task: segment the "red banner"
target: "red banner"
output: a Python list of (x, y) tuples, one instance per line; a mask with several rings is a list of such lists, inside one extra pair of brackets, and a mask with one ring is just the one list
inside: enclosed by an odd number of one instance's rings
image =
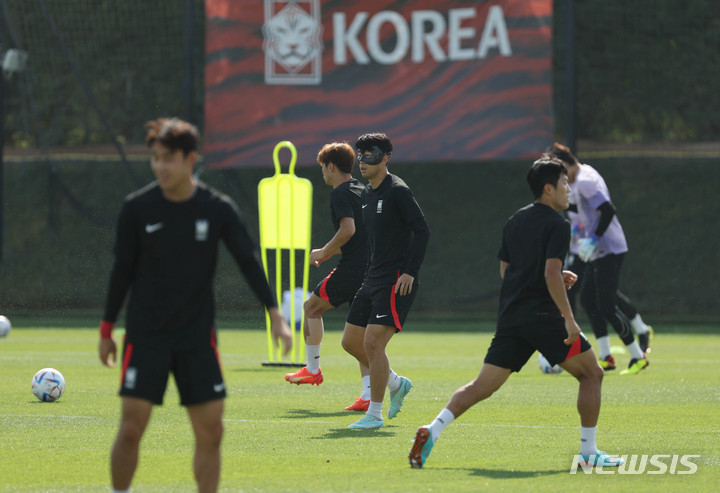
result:
[(347, 141), (353, 144), (359, 135), (369, 132), (387, 132), (396, 148), (392, 160), (417, 162), (530, 158), (553, 141), (552, 88), (552, 0), (463, 1), (459, 0), (410, 0), (398, 3), (388, 0), (290, 0), (207, 0), (204, 153), (207, 167), (268, 166), (277, 141), (290, 140), (298, 147), (298, 165), (314, 164), (318, 150), (329, 141)]

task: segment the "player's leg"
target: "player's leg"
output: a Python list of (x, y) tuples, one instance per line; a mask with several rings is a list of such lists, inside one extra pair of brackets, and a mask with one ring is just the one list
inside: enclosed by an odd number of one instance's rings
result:
[(487, 363), (484, 363), (478, 376), (472, 381), (460, 388), (455, 392), (446, 406), (434, 420), (431, 424), (418, 428), (409, 456), (409, 462), (412, 468), (422, 468), (426, 461), (435, 443), (444, 429), (454, 420), (475, 404), (489, 397), (503, 385), (511, 374), (512, 370)]
[(601, 389), (604, 372), (598, 363), (594, 352), (590, 349), (573, 356), (558, 364), (579, 381), (579, 389), (577, 403), (577, 408), (581, 418), (581, 427), (596, 427), (600, 410), (601, 398)]
[(134, 397), (122, 396), (120, 426), (111, 453), (111, 470), (113, 489), (118, 490), (128, 490), (138, 464), (139, 446), (151, 415), (153, 403), (144, 399)]
[(622, 374), (630, 373), (634, 374), (648, 366), (648, 362), (643, 352), (635, 339), (628, 318), (617, 308), (617, 293), (621, 268), (624, 255), (616, 255), (610, 254), (595, 261), (596, 267), (596, 277), (599, 308), (604, 317), (613, 327), (627, 348), (631, 356), (631, 360), (628, 370), (623, 370)]
[(596, 356), (591, 348), (574, 355), (563, 362), (559, 365), (571, 374), (578, 380), (579, 384), (577, 407), (581, 420), (581, 439), (580, 452), (577, 458), (579, 465), (593, 465), (607, 467), (617, 467), (624, 463), (623, 459), (609, 456), (604, 452), (598, 450), (596, 443), (596, 433), (601, 403), (601, 390), (604, 371), (598, 363)]
[(632, 330), (637, 335), (640, 348), (644, 353), (650, 353), (650, 341), (653, 337), (654, 333), (651, 326), (647, 325), (643, 320), (638, 310), (627, 296), (619, 290), (617, 292), (617, 305), (621, 312), (629, 319)]
[(586, 264), (585, 277), (580, 295), (580, 302), (590, 321), (591, 327), (596, 338), (598, 346), (599, 363), (605, 371), (610, 371), (616, 368), (615, 362), (611, 352), (611, 346), (607, 327), (607, 323), (600, 310), (598, 298), (597, 269), (596, 261)]
[(569, 260), (566, 269), (571, 271), (578, 276), (578, 280), (575, 285), (569, 290), (567, 292), (568, 299), (573, 313), (576, 313), (576, 301), (582, 289), (585, 277), (586, 263), (581, 260), (577, 255), (569, 255)]
[(285, 380), (291, 383), (318, 385), (324, 381), (320, 367), (320, 350), (324, 332), (324, 325), (322, 317), (323, 313), (333, 308), (333, 305), (328, 301), (319, 297), (313, 292), (305, 302), (303, 306), (305, 317), (305, 334), (307, 365), (299, 370), (285, 375)]
[(224, 407), (224, 399), (218, 399), (212, 401), (186, 406), (195, 436), (195, 447), (193, 463), (193, 469), (199, 493), (212, 492), (217, 491), (219, 482), (221, 462), (220, 448), (223, 432), (222, 418)]

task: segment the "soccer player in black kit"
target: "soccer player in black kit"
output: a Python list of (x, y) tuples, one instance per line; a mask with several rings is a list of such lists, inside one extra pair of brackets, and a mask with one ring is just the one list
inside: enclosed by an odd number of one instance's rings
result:
[(224, 242), (255, 293), (269, 311), (272, 336), (284, 342), (286, 352), (291, 348), (291, 333), (280, 312), (257, 255), (255, 245), (234, 201), (193, 178), (193, 168), (197, 158), (198, 131), (194, 126), (176, 118), (147, 122), (146, 142), (151, 151), (151, 167), (157, 180), (126, 198), (119, 216), (113, 265), (104, 315), (100, 327), (99, 357), (104, 365), (113, 366), (116, 358), (116, 346), (112, 336), (113, 327), (128, 291), (130, 295), (126, 311), (126, 333), (124, 342), (120, 393), (122, 406), (119, 430), (111, 454), (112, 491), (128, 491), (138, 462), (139, 446), (154, 405), (162, 404), (169, 374), (173, 373), (182, 404), (187, 410), (195, 436), (194, 473), (199, 492), (214, 492), (218, 488), (220, 468), (220, 446), (223, 432), (222, 417), (226, 393), (216, 343), (213, 283), (220, 240)]
[[(332, 222), (337, 233), (321, 248), (313, 249), (309, 255), (310, 262), (317, 266), (336, 255), (342, 255), (337, 265), (316, 287), (304, 304), (306, 340), (307, 366), (285, 376), (286, 381), (297, 384), (320, 385), (324, 379), (320, 365), (320, 347), (324, 332), (323, 313), (346, 302), (351, 302), (363, 281), (367, 270), (368, 257), (367, 236), (362, 218), (361, 205), (361, 196), (364, 186), (351, 175), (355, 161), (355, 151), (347, 142), (333, 142), (323, 146), (318, 154), (317, 159), (325, 183), (333, 188), (330, 197), (330, 210)], [(369, 369), (361, 364), (360, 367), (363, 380), (363, 392), (368, 395), (362, 395), (352, 404), (344, 409), (351, 411), (366, 411), (370, 401), (369, 388)]]
[(373, 429), (383, 427), (382, 409), (386, 385), (390, 391), (389, 420), (397, 415), (412, 385), (408, 378), (399, 376), (391, 369), (385, 349), (392, 336), (401, 329), (418, 289), (418, 275), (428, 244), (430, 232), (423, 213), (409, 188), (402, 179), (388, 172), (388, 162), (393, 146), (388, 136), (382, 133), (371, 133), (360, 136), (355, 145), (358, 155), (358, 163), (361, 173), (369, 182), (361, 197), (362, 210), (370, 251), (369, 268), (364, 282), (353, 301), (348, 314), (343, 336), (343, 347), (362, 364), (370, 368), (371, 397), (366, 416), (348, 426), (352, 429)]
[(409, 455), (411, 468), (422, 468), (440, 434), (451, 422), (477, 403), (489, 397), (502, 386), (513, 372), (519, 372), (535, 351), (540, 351), (552, 365), (558, 364), (579, 381), (577, 405), (581, 423), (581, 445), (577, 460), (580, 465), (615, 467), (623, 463), (623, 459), (610, 456), (596, 449), (596, 427), (600, 410), (603, 373), (589, 344), (576, 322), (566, 292), (577, 280), (575, 273), (561, 270), (569, 247), (570, 226), (556, 211), (568, 209), (570, 189), (564, 163), (551, 158), (542, 158), (534, 162), (527, 174), (527, 180), (536, 201), (519, 210), (507, 220), (503, 229), (502, 244), (498, 254), (502, 281), (496, 331), (480, 372), (476, 379), (457, 390), (446, 406), (431, 424), (419, 428)]

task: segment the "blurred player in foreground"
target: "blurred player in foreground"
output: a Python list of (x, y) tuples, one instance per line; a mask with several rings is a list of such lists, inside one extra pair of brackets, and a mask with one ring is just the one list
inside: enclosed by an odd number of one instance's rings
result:
[(540, 159), (533, 164), (526, 175), (536, 202), (519, 210), (505, 222), (499, 255), (502, 282), (496, 331), (478, 377), (456, 391), (446, 406), (430, 425), (419, 427), (408, 459), (412, 468), (423, 468), (436, 441), (445, 427), (475, 404), (489, 397), (503, 385), (511, 374), (520, 370), (536, 350), (540, 351), (552, 365), (558, 364), (579, 381), (577, 407), (581, 422), (581, 441), (578, 463), (608, 467), (619, 466), (624, 460), (611, 457), (596, 449), (596, 431), (601, 401), (601, 387), (604, 374), (588, 342), (575, 321), (566, 292), (578, 278), (571, 272), (562, 270), (570, 239), (570, 225), (556, 212), (568, 208), (569, 189), (565, 166), (556, 159)]
[(216, 345), (213, 281), (221, 239), (235, 259), (252, 289), (268, 310), (271, 318), (271, 332), (276, 342), (283, 341), (286, 354), (291, 348), (291, 333), (280, 312), (257, 255), (255, 244), (235, 203), (230, 198), (193, 178), (193, 168), (197, 158), (198, 132), (192, 124), (175, 118), (154, 120), (147, 124), (146, 142), (151, 151), (151, 168), (157, 180), (126, 198), (119, 216), (113, 266), (103, 320), (100, 326), (99, 356), (103, 364), (113, 367), (116, 357), (116, 346), (111, 334), (126, 295), (130, 291), (126, 314), (126, 333), (124, 342), (120, 394), (122, 398), (120, 425), (111, 453), (112, 491), (128, 491), (138, 463), (140, 442), (150, 419), (153, 406), (162, 404), (169, 374), (173, 372), (182, 405), (186, 407), (195, 437), (193, 469), (199, 492), (215, 492), (218, 487), (220, 468), (220, 447), (223, 431), (222, 417), (226, 392)]
[[(349, 144), (333, 142), (323, 146), (317, 157), (325, 183), (333, 188), (330, 197), (330, 206), (331, 218), (337, 233), (321, 248), (310, 251), (310, 262), (317, 266), (339, 253), (341, 257), (337, 265), (323, 281), (321, 281), (304, 304), (306, 338), (307, 366), (293, 373), (286, 374), (285, 378), (289, 383), (319, 385), (323, 382), (323, 376), (320, 366), (320, 347), (324, 332), (323, 313), (346, 302), (351, 303), (365, 276), (368, 260), (367, 236), (362, 218), (360, 199), (364, 186), (351, 176), (355, 160), (355, 152)], [(356, 401), (345, 409), (353, 411), (366, 411), (370, 401), (370, 384), (369, 369), (360, 362), (360, 367), (363, 384), (363, 391)]]
[(370, 133), (359, 137), (355, 146), (358, 153), (358, 163), (361, 173), (369, 182), (362, 195), (362, 212), (370, 249), (370, 262), (366, 277), (349, 310), (343, 336), (343, 347), (362, 364), (370, 368), (371, 398), (366, 415), (348, 427), (352, 429), (373, 429), (383, 427), (382, 409), (386, 385), (390, 391), (389, 419), (393, 419), (399, 412), (405, 397), (413, 386), (408, 378), (397, 375), (391, 368), (385, 348), (393, 335), (401, 330), (418, 289), (417, 277), (427, 248), (430, 232), (423, 213), (409, 188), (402, 179), (388, 172), (388, 161), (394, 145), (384, 133)]
[(580, 295), (580, 301), (589, 318), (598, 343), (600, 365), (607, 371), (615, 368), (607, 327), (609, 322), (628, 349), (631, 359), (628, 368), (622, 371), (620, 375), (637, 374), (649, 365), (645, 352), (649, 346), (650, 330), (646, 324), (635, 324), (639, 341), (635, 340), (630, 319), (619, 309), (617, 301), (620, 273), (624, 257), (628, 250), (626, 239), (610, 197), (609, 191), (603, 177), (591, 166), (580, 163), (565, 145), (554, 143), (548, 153), (566, 164), (568, 171), (568, 180), (571, 186), (570, 203), (576, 204), (580, 222), (584, 225), (586, 236), (578, 241), (578, 257), (587, 265)]

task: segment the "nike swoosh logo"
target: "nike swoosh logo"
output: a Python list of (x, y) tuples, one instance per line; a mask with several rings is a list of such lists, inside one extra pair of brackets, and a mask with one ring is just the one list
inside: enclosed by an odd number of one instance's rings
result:
[(363, 209), (367, 207), (367, 204), (362, 204), (362, 207)]
[(149, 234), (151, 234), (159, 230), (163, 227), (163, 222), (158, 222), (160, 223), (151, 224), (147, 224), (145, 227), (145, 231)]
[(382, 318), (387, 316), (386, 314), (384, 315), (376, 315), (376, 318), (379, 318), (377, 319)]
[(224, 382), (220, 384), (214, 384), (213, 386), (213, 390), (217, 393), (222, 392), (225, 388)]

